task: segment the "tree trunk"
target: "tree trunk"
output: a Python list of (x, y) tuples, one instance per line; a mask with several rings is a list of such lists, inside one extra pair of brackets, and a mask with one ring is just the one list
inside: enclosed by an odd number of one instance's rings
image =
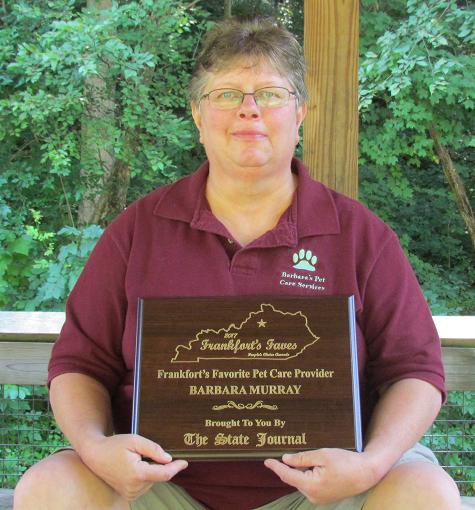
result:
[(467, 196), (463, 181), (456, 169), (453, 163), (449, 153), (445, 146), (441, 144), (437, 133), (436, 126), (433, 125), (429, 130), (430, 135), (434, 143), (434, 147), (437, 154), (450, 187), (453, 193), (458, 208), (464, 221), (473, 246), (475, 250), (475, 219), (473, 211)]
[(230, 18), (232, 15), (232, 0), (224, 0), (224, 17), (226, 18)]
[[(85, 81), (85, 96), (87, 101), (81, 128), (81, 179), (84, 185), (83, 196), (78, 211), (78, 224), (83, 225), (95, 223), (105, 225), (110, 219), (118, 214), (125, 206), (130, 177), (128, 167), (118, 160), (115, 156), (113, 148), (113, 131), (116, 124), (115, 111), (116, 105), (113, 99), (115, 90), (113, 86), (107, 81), (108, 63), (102, 63), (98, 68), (98, 74), (88, 77)], [(98, 17), (102, 11), (112, 7), (112, 0), (87, 0), (87, 8), (97, 12)]]
[(109, 91), (105, 80), (97, 75), (86, 78), (85, 85), (85, 94), (87, 102), (81, 128), (81, 178), (84, 188), (83, 195), (78, 212), (78, 223), (81, 225), (95, 223), (101, 223), (108, 208), (109, 196), (109, 189), (114, 172), (116, 161), (108, 133), (114, 122), (114, 102), (106, 99)]

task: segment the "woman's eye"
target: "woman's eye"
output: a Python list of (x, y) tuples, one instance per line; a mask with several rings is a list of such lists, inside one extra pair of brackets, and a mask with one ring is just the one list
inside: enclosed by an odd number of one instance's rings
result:
[(257, 96), (261, 99), (267, 100), (272, 99), (275, 97), (275, 93), (273, 91), (269, 90), (263, 90), (258, 92)]
[(234, 99), (236, 96), (236, 92), (234, 91), (229, 90), (227, 91), (223, 91), (220, 95), (219, 97), (225, 99)]

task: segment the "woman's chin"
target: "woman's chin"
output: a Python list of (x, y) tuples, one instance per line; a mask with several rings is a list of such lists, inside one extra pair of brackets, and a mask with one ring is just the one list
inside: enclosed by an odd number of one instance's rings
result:
[(254, 168), (258, 169), (266, 166), (271, 164), (272, 159), (269, 155), (260, 153), (250, 153), (246, 154), (241, 154), (234, 160), (236, 165), (241, 167), (244, 169), (250, 169)]

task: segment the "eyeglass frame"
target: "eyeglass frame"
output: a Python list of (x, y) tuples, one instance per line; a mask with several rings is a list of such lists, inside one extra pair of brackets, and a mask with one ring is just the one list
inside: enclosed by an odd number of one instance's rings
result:
[[(289, 90), (285, 87), (277, 86), (269, 86), (265, 87), (262, 87), (252, 92), (247, 93), (240, 90), (229, 87), (223, 87), (216, 89), (214, 89), (207, 93), (202, 95), (199, 101), (200, 106), (203, 99), (209, 99), (210, 94), (217, 91), (222, 90), (228, 90), (238, 92), (242, 95), (241, 102), (233, 108), (223, 108), (222, 110), (231, 110), (234, 108), (237, 108), (241, 106), (244, 100), (245, 96), (249, 95), (253, 96), (254, 101), (257, 106), (265, 108), (277, 108), (285, 106), (289, 103), (291, 97), (297, 98), (297, 93)], [(257, 92), (267, 89), (282, 89), (287, 91), (289, 95), (287, 101), (283, 104), (272, 107), (273, 106), (261, 106), (257, 101), (255, 95)]]

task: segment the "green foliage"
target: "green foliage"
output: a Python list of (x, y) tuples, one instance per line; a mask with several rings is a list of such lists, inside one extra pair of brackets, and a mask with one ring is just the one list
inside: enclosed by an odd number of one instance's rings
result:
[(60, 221), (57, 227), (68, 221), (68, 200), (74, 213), (85, 190), (92, 183), (82, 180), (84, 166), (91, 179), (101, 175), (103, 169), (89, 157), (81, 145), (84, 135), (84, 121), (95, 116), (105, 101), (109, 101), (112, 112), (105, 122), (88, 124), (89, 135), (112, 145), (115, 158), (128, 168), (132, 179), (129, 201), (134, 199), (145, 190), (189, 172), (197, 162), (190, 154), (197, 144), (189, 115), (182, 114), (187, 108), (186, 87), (198, 36), (204, 27), (195, 19), (194, 11), (185, 9), (182, 3), (159, 0), (144, 2), (128, 2), (97, 13), (77, 9), (76, 2), (55, 1), (51, 2), (15, 2), (3, 18), (4, 26), (0, 31), (0, 160), (5, 173), (7, 193), (14, 187), (19, 175), (34, 174), (28, 178), (22, 177), (21, 194), (13, 193), (8, 198), (11, 207), (20, 210), (33, 190), (37, 199), (48, 199), (53, 189), (64, 188), (58, 209), (50, 217)]
[(475, 176), (472, 170), (474, 161), (473, 112), (475, 101), (475, 61), (473, 57), (475, 38), (475, 11), (472, 5), (459, 7), (453, 0), (397, 1), (382, 9), (381, 2), (368, 0), (363, 4), (367, 11), (361, 21), (360, 114), (361, 125), (360, 148), (361, 198), (397, 231), (416, 271), (433, 312), (437, 314), (475, 314), (475, 256), (463, 223), (445, 180), (428, 131), (434, 125), (437, 129), (442, 143), (446, 146), (459, 173), (464, 180), (470, 200), (474, 202)]
[(91, 225), (82, 229), (70, 227), (65, 227), (58, 232), (56, 238), (56, 242), (60, 247), (55, 258), (49, 261), (44, 261), (45, 276), (33, 300), (25, 305), (25, 309), (49, 309), (54, 308), (55, 303), (64, 303), (75, 284), (89, 255), (98, 239), (102, 233), (103, 229), (96, 225)]
[[(232, 0), (232, 16), (243, 18), (251, 18), (257, 16), (277, 18), (276, 19), (295, 34), (303, 44), (303, 11), (304, 9), (303, 0)], [(221, 20), (224, 16), (224, 4), (223, 0), (207, 0), (204, 6), (209, 13), (212, 20)]]
[[(206, 27), (206, 14), (184, 2), (159, 0), (114, 3), (111, 9), (93, 12), (83, 9), (84, 2), (69, 0), (24, 0), (7, 5), (0, 27), (0, 239), (0, 307), (10, 309), (61, 308), (98, 234), (96, 226), (77, 228), (78, 212), (88, 190), (98, 194), (104, 192), (102, 160), (97, 157), (98, 148), (105, 148), (112, 154), (117, 166), (123, 169), (125, 194), (129, 203), (159, 185), (173, 180), (192, 171), (203, 157), (188, 110), (186, 87), (200, 35)], [(108, 193), (116, 194), (113, 187)]]
[(28, 467), (45, 457), (59, 448), (68, 444), (64, 437), (59, 430), (49, 410), (48, 401), (48, 393), (46, 387), (34, 386), (0, 385), (0, 446), (0, 457), (3, 468), (0, 474), (0, 486), (4, 488), (14, 488), (19, 477)]
[(434, 451), (441, 465), (446, 466), (446, 470), (454, 479), (459, 481), (462, 494), (469, 496), (475, 496), (475, 486), (473, 482), (473, 453), (475, 449), (475, 425), (472, 420), (475, 413), (475, 392), (461, 392), (455, 391), (449, 393), (446, 405), (442, 408), (436, 421), (421, 441)]
[[(82, 228), (64, 227), (57, 232), (43, 231), (41, 213), (32, 209), (29, 221), (13, 230), (8, 222), (0, 222), (0, 303), (0, 307), (17, 310), (50, 310), (61, 309), (76, 281), (91, 251), (102, 232), (102, 228), (96, 225), (92, 225)], [(4, 213), (8, 217), (11, 212), (5, 206)]]
[[(46, 258), (52, 254), (52, 233), (40, 231), (41, 214), (37, 211), (31, 209), (31, 218), (22, 226), (15, 217), (11, 222), (7, 221), (12, 214), (10, 209), (5, 205), (0, 210), (0, 270), (0, 306), (7, 306), (14, 309), (24, 310), (26, 302), (34, 297), (40, 270)], [(16, 228), (12, 229), (12, 222)]]

